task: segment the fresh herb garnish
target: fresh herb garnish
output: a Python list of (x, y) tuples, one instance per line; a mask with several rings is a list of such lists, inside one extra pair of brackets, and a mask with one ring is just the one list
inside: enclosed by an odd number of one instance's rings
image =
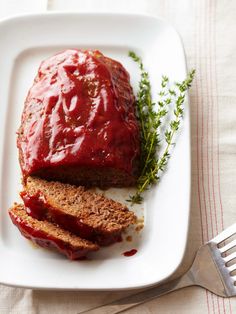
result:
[[(142, 193), (159, 180), (159, 171), (163, 172), (165, 170), (170, 154), (170, 149), (174, 142), (175, 133), (178, 131), (181, 121), (183, 117), (186, 92), (191, 86), (195, 74), (195, 70), (190, 71), (185, 80), (180, 83), (174, 83), (171, 89), (168, 77), (162, 75), (161, 90), (159, 93), (159, 99), (157, 104), (153, 102), (151, 94), (151, 87), (148, 73), (144, 68), (141, 58), (137, 56), (134, 52), (130, 51), (129, 55), (139, 66), (141, 77), (139, 84), (139, 88), (136, 101), (137, 115), (140, 124), (141, 142), (141, 173), (137, 185), (137, 191), (129, 200), (132, 204), (137, 203), (141, 203), (143, 199)], [(164, 133), (164, 140), (165, 144), (161, 142), (161, 128), (164, 118), (170, 111), (172, 106), (174, 106), (173, 113), (174, 117), (168, 124)], [(157, 150), (158, 146), (162, 152), (160, 156), (157, 155)], [(158, 110), (154, 110), (156, 106)]]

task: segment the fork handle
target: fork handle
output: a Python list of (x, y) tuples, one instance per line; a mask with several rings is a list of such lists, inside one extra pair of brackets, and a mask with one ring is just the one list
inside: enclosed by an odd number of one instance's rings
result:
[(182, 288), (194, 285), (195, 283), (192, 278), (191, 272), (187, 272), (186, 274), (179, 278), (152, 288), (140, 292), (124, 298), (96, 307), (92, 309), (81, 312), (79, 313), (82, 314), (115, 314), (120, 313), (126, 310), (151, 300), (163, 295)]

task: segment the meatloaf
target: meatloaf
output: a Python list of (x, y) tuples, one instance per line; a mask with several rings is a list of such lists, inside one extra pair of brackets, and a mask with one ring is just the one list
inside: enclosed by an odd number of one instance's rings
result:
[(63, 183), (43, 180), (35, 177), (28, 177), (26, 183), (25, 188), (21, 195), (28, 213), (33, 217), (40, 220), (48, 220), (57, 224), (63, 228), (68, 230), (82, 237), (96, 242), (100, 245), (107, 245), (118, 241), (121, 237), (121, 232), (131, 224), (135, 223), (136, 217), (132, 211), (129, 211), (127, 207), (121, 204), (94, 192), (90, 192), (83, 187), (78, 187)]
[(41, 63), (36, 77), (26, 99), (22, 116), (21, 123), (18, 133), (17, 145), (19, 150), (19, 159), (24, 179), (31, 175), (39, 176), (45, 179), (72, 183), (77, 185), (106, 187), (111, 186), (122, 187), (135, 185), (139, 172), (140, 144), (139, 128), (135, 114), (134, 97), (128, 73), (120, 63), (105, 56), (98, 51), (70, 49), (51, 57)]
[(9, 210), (9, 214), (13, 223), (17, 226), (23, 236), (29, 239), (40, 246), (56, 250), (61, 253), (65, 255), (70, 259), (79, 259), (86, 256), (90, 252), (95, 251), (99, 249), (98, 245), (91, 242), (83, 239), (69, 232), (64, 230), (57, 226), (47, 221), (40, 221), (36, 219), (29, 216), (25, 210), (23, 205), (16, 204)]

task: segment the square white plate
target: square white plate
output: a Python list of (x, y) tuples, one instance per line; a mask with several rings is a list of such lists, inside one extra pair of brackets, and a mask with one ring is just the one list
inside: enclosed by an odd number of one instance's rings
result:
[[(1, 167), (0, 172), (1, 195), (0, 202), (0, 283), (17, 286), (45, 289), (64, 289), (97, 290), (128, 289), (148, 286), (160, 282), (172, 274), (181, 262), (185, 249), (188, 227), (190, 200), (190, 136), (188, 107), (185, 116), (184, 125), (171, 158), (168, 169), (160, 183), (148, 193), (143, 205), (134, 208), (139, 216), (145, 215), (145, 226), (142, 232), (129, 231), (133, 236), (133, 242), (124, 241), (103, 249), (93, 255), (93, 260), (77, 261), (72, 262), (58, 254), (35, 248), (24, 239), (10, 221), (7, 211), (16, 199), (20, 188), (20, 171), (16, 146), (16, 132), (18, 128), (25, 98), (41, 61), (47, 57), (67, 48), (97, 48), (105, 54), (122, 62), (131, 75), (131, 82), (136, 91), (139, 77), (137, 66), (128, 56), (128, 51), (133, 50), (142, 57), (145, 66), (150, 74), (154, 98), (156, 96), (162, 73), (174, 80), (183, 80), (186, 75), (185, 56), (179, 36), (173, 28), (165, 22), (153, 17), (136, 15), (102, 14), (52, 13), (40, 15), (30, 15), (15, 17), (0, 22), (0, 104)], [(117, 199), (126, 199), (131, 191), (120, 189), (105, 192)], [(138, 253), (131, 257), (124, 257), (121, 253), (135, 247)]]

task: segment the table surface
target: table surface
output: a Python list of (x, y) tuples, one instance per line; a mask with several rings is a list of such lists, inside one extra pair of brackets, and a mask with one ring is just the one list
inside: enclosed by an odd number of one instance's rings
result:
[[(236, 25), (235, 21), (236, 13), (236, 0), (121, 0), (117, 1), (105, 0), (20, 0), (0, 0), (0, 18), (20, 13), (31, 12), (44, 12), (48, 10), (66, 10), (84, 12), (93, 11), (108, 12), (140, 12), (160, 16), (172, 23), (179, 32), (184, 43), (189, 68), (196, 67), (197, 75), (190, 93), (191, 114), (192, 174), (191, 215), (188, 243), (184, 260), (178, 272), (175, 276), (182, 273), (189, 267), (197, 249), (201, 244), (214, 236), (222, 230), (236, 221), (236, 162), (235, 156), (236, 152), (236, 90), (235, 86), (236, 76)], [(0, 286), (0, 314), (17, 313), (78, 313), (84, 310), (134, 293), (134, 291), (120, 292), (60, 292), (38, 291)], [(199, 287), (193, 287), (178, 291), (127, 311), (125, 313), (197, 313), (236, 313), (236, 299), (223, 299)]]

